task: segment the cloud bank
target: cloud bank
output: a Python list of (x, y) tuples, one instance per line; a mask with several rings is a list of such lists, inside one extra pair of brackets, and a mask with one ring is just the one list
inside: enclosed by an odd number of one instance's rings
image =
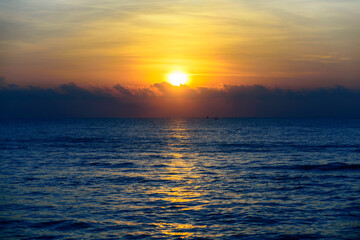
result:
[(192, 117), (199, 118), (216, 116), (221, 117), (337, 117), (345, 118), (352, 117), (360, 117), (360, 91), (339, 86), (306, 90), (300, 90), (270, 89), (260, 85), (246, 86), (225, 86), (221, 88), (191, 88), (187, 86), (175, 87), (164, 82), (155, 84), (148, 88), (134, 89), (118, 85), (111, 88), (86, 88), (80, 87), (73, 83), (64, 84), (54, 88), (26, 87), (2, 83), (0, 87), (0, 118), (5, 119), (40, 118), (97, 118), (136, 117), (147, 118), (180, 117), (187, 118)]

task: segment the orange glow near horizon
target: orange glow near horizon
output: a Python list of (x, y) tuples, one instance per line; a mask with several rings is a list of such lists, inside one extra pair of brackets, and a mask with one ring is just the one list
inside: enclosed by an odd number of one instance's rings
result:
[[(356, 48), (359, 38), (356, 34), (358, 28), (356, 10), (360, 5), (353, 1), (325, 3), (319, 0), (305, 2), (297, 0), (290, 3), (263, 1), (259, 6), (244, 0), (229, 0), (199, 1), (195, 4), (190, 1), (171, 1), (154, 3), (143, 0), (136, 1), (124, 0), (120, 1), (110, 0), (105, 2), (73, 3), (63, 0), (57, 1), (31, 1), (28, 5), (3, 1), (0, 9), (0, 13), (6, 21), (1, 29), (4, 37), (0, 51), (0, 77), (10, 83), (23, 85), (52, 86), (72, 82), (83, 86), (90, 85), (104, 85), (108, 87), (118, 85), (148, 86), (163, 81), (165, 71), (182, 71), (186, 74), (191, 72), (191, 81), (185, 80), (185, 75), (174, 75), (165, 80), (176, 86), (186, 84), (192, 87), (215, 87), (219, 85), (259, 85), (286, 87), (307, 87), (340, 85), (349, 86), (360, 86), (358, 64), (360, 55)], [(318, 33), (327, 33), (325, 37)]]

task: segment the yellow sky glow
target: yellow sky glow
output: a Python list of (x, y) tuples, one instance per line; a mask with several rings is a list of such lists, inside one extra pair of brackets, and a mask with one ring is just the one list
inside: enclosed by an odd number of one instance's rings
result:
[(360, 85), (358, 79), (360, 58), (358, 20), (360, 2), (347, 0), (339, 2), (333, 1), (261, 1), (229, 0), (169, 1), (162, 0), (150, 1), (141, 0), (137, 1), (124, 0), (100, 2), (85, 0), (76, 3), (64, 0), (54, 1), (37, 0), (33, 1), (18, 0), (0, 2), (0, 16), (2, 37), (0, 41), (0, 73), (9, 83), (26, 84), (55, 85), (66, 82), (75, 82), (80, 85), (112, 85), (116, 84), (144, 86), (164, 81), (164, 75), (174, 70), (174, 65), (192, 75), (190, 86), (216, 86), (220, 84), (245, 85), (260, 84), (274, 86), (307, 86), (340, 84), (349, 86)]

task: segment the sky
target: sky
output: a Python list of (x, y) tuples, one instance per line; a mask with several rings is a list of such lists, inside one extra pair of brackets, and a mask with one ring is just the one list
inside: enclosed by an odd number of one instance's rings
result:
[(360, 29), (358, 25), (360, 13), (360, 0), (251, 0), (170, 0), (108, 0), (104, 1), (88, 0), (0, 0), (0, 76), (11, 84), (51, 87), (72, 82), (82, 86), (113, 86), (117, 84), (135, 87), (144, 87), (165, 81), (168, 73), (174, 71), (183, 71), (189, 74), (191, 80), (188, 85), (194, 87), (212, 87), (226, 85), (250, 85), (259, 84), (269, 87), (298, 88), (330, 87), (336, 85), (360, 88)]
[[(55, 117), (203, 117), (208, 115), (223, 117), (360, 117), (360, 30), (359, 25), (360, 1), (356, 0), (197, 0), (103, 0), (0, 0), (0, 118)], [(186, 85), (176, 86), (170, 85), (168, 77), (175, 72), (183, 72), (189, 79)]]

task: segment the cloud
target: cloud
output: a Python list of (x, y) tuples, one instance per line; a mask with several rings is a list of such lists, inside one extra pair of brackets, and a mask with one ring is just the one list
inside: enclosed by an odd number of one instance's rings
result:
[[(144, 0), (100, 1), (89, 0), (73, 1), (36, 1), (15, 0), (0, 2), (0, 73), (15, 82), (23, 84), (32, 79), (46, 85), (53, 78), (59, 83), (64, 81), (89, 81), (96, 84), (112, 82), (121, 76), (125, 84), (139, 85), (144, 76), (158, 77), (177, 66), (182, 67), (193, 74), (206, 73), (213, 78), (217, 75), (225, 75), (223, 83), (244, 83), (244, 77), (256, 83), (266, 84), (264, 78), (277, 79), (284, 86), (288, 86), (288, 78), (300, 77), (302, 83), (306, 84), (320, 78), (327, 79), (327, 84), (335, 82), (341, 76), (342, 81), (338, 83), (350, 86), (359, 85), (355, 77), (359, 75), (359, 51), (357, 47), (359, 42), (358, 17), (359, 1), (348, 0), (340, 1), (330, 0), (299, 1), (229, 0), (195, 1), (180, 0), (176, 1), (158, 0), (148, 1)], [(206, 80), (211, 85), (217, 84), (216, 80)], [(331, 68), (325, 68), (324, 63), (331, 63)]]
[(331, 54), (323, 55), (306, 55), (294, 58), (295, 61), (314, 62), (316, 62), (328, 64), (336, 63), (353, 60), (350, 58), (344, 57), (340, 57), (333, 53), (329, 53)]
[(60, 118), (91, 117), (99, 118), (106, 117), (202, 117), (210, 116), (229, 117), (360, 117), (360, 91), (337, 86), (329, 88), (322, 88), (307, 90), (270, 89), (260, 85), (248, 86), (225, 86), (221, 88), (191, 88), (187, 86), (175, 87), (164, 82), (156, 84), (148, 88), (132, 89), (117, 85), (112, 88), (83, 88), (71, 83), (52, 88), (28, 87), (21, 87), (14, 85), (3, 85), (0, 89), (0, 118), (6, 119), (27, 118)]
[(5, 78), (0, 76), (0, 87), (6, 86)]
[(131, 96), (132, 94), (129, 90), (119, 84), (118, 84), (114, 86), (114, 89), (118, 90), (120, 93), (126, 96)]

